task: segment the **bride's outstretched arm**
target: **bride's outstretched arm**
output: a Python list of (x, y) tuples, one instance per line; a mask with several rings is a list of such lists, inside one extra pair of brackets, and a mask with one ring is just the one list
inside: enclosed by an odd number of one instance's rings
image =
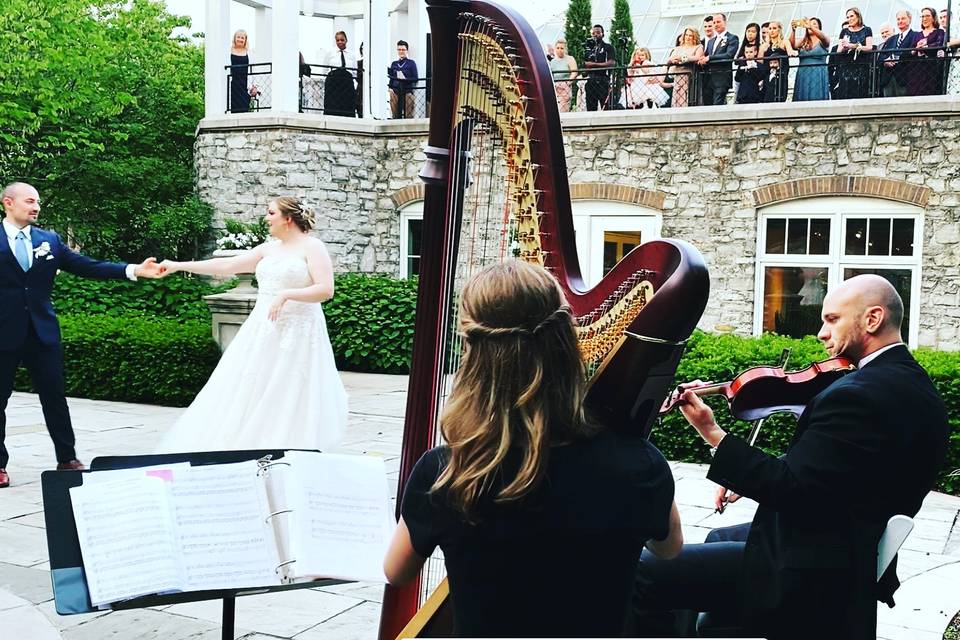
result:
[(221, 276), (229, 276), (241, 273), (252, 273), (255, 269), (262, 256), (262, 244), (238, 255), (224, 258), (215, 258), (206, 260), (178, 262), (165, 259), (160, 266), (164, 271), (164, 275), (181, 271), (204, 275)]
[(272, 320), (276, 320), (282, 307), (286, 301), (291, 300), (303, 302), (322, 302), (332, 298), (334, 291), (334, 283), (332, 263), (324, 244), (318, 239), (314, 238), (310, 241), (306, 256), (307, 265), (313, 284), (306, 287), (294, 289), (285, 289), (278, 292), (275, 299), (268, 312), (268, 317)]

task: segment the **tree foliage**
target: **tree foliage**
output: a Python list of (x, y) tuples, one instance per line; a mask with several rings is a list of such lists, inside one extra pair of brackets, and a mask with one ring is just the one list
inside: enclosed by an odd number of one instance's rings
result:
[(628, 0), (614, 0), (614, 14), (610, 28), (610, 42), (615, 46), (617, 66), (622, 67), (627, 66), (636, 45), (634, 37), (634, 30), (630, 13), (630, 8)]
[(0, 180), (24, 180), (37, 186), (44, 204), (40, 223), (64, 232), (87, 252), (105, 258), (139, 260), (149, 252), (162, 249), (166, 256), (190, 257), (207, 241), (210, 231), (210, 210), (193, 196), (193, 147), (195, 126), (203, 115), (203, 50), (185, 38), (170, 37), (176, 27), (189, 26), (189, 19), (170, 15), (158, 0), (3, 0), (4, 9), (0, 14), (0, 142)]
[(566, 13), (565, 28), (565, 38), (567, 42), (567, 52), (574, 57), (578, 65), (582, 67), (584, 60), (584, 43), (590, 36), (592, 24), (591, 5), (591, 0), (570, 0)]

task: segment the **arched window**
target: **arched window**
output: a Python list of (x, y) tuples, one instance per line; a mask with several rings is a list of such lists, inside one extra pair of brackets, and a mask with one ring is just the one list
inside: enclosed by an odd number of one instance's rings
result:
[(408, 278), (419, 274), (421, 246), (421, 237), (423, 214), (423, 200), (416, 200), (400, 208), (399, 213), (399, 244), (400, 248), (399, 265), (399, 277)]
[(593, 286), (627, 253), (637, 245), (661, 237), (662, 216), (659, 211), (650, 208), (612, 200), (574, 200), (572, 204), (577, 250), (582, 275), (587, 286)]
[(820, 311), (824, 295), (839, 283), (853, 276), (868, 273), (881, 275), (895, 286), (904, 301), (903, 339), (915, 347), (917, 343), (924, 210), (916, 206), (882, 199), (861, 197), (823, 197), (792, 200), (759, 209), (756, 287), (757, 295), (754, 318), (754, 333), (771, 332), (798, 337), (817, 333), (821, 325)]

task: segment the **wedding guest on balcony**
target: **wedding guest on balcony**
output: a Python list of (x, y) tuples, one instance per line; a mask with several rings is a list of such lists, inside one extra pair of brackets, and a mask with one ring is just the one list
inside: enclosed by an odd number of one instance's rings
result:
[(761, 44), (768, 41), (768, 36), (770, 21), (762, 23), (760, 32)]
[[(799, 57), (799, 63), (794, 85), (793, 101), (813, 101), (829, 99), (829, 82), (826, 64), (830, 43), (829, 37), (824, 34), (821, 21), (815, 17), (792, 21), (792, 28), (789, 39), (791, 46), (797, 49)], [(796, 42), (796, 29), (804, 28), (804, 35), (798, 46)]]
[(909, 66), (907, 89), (907, 94), (913, 96), (943, 94), (943, 63), (945, 40), (945, 33), (943, 29), (939, 28), (936, 10), (928, 7), (921, 11), (921, 28), (912, 53), (912, 60)]
[(939, 13), (939, 27), (946, 32), (950, 21), (950, 17), (949, 13), (947, 9), (942, 9)]
[(885, 40), (878, 56), (878, 60), (880, 71), (880, 94), (886, 97), (895, 97), (907, 95), (908, 74), (910, 70), (909, 57), (904, 58), (905, 49), (911, 49), (920, 37), (918, 32), (911, 29), (912, 15), (909, 10), (901, 10), (896, 13), (897, 32)]
[(750, 44), (742, 49), (744, 57), (736, 73), (736, 80), (738, 84), (735, 103), (740, 104), (752, 104), (764, 102), (764, 83), (768, 73), (766, 67), (756, 59), (760, 48), (755, 44)]
[(724, 105), (727, 101), (726, 97), (732, 85), (733, 77), (732, 62), (739, 47), (739, 38), (726, 30), (726, 15), (722, 13), (715, 13), (713, 21), (714, 35), (706, 40), (704, 47), (704, 55), (697, 64), (702, 71), (704, 105)]
[(416, 62), (407, 56), (409, 45), (405, 40), (398, 40), (397, 46), (398, 59), (392, 62), (388, 70), (391, 111), (394, 119), (410, 118), (414, 117), (414, 91), (419, 78)]
[(697, 104), (699, 95), (693, 75), (699, 60), (703, 55), (703, 46), (700, 42), (699, 34), (694, 27), (688, 27), (683, 30), (680, 44), (672, 50), (668, 59), (668, 71), (673, 77), (673, 89), (671, 107), (684, 107)]
[(572, 55), (568, 55), (566, 50), (567, 46), (566, 40), (561, 38), (557, 40), (554, 46), (554, 56), (549, 62), (553, 78), (558, 107), (560, 112), (569, 112), (571, 107), (573, 84), (579, 75), (577, 63)]
[(768, 41), (762, 44), (759, 53), (759, 57), (769, 70), (764, 89), (764, 102), (785, 102), (787, 97), (789, 70), (789, 57), (798, 55), (796, 51), (784, 37), (782, 31), (782, 24), (778, 21), (770, 21), (768, 29)]
[(884, 44), (889, 37), (893, 35), (894, 30), (892, 24), (885, 22), (880, 25), (878, 32), (879, 32), (879, 39), (877, 45), (878, 49)]
[(243, 113), (250, 110), (251, 97), (257, 95), (258, 91), (256, 85), (250, 85), (248, 76), (250, 60), (248, 45), (248, 37), (247, 32), (241, 29), (236, 31), (233, 36), (230, 54), (230, 100), (229, 105), (231, 113)]
[(737, 60), (745, 58), (745, 48), (751, 45), (755, 46), (758, 52), (761, 45), (761, 41), (760, 32), (761, 28), (759, 24), (754, 22), (747, 25), (736, 56)]
[(834, 99), (848, 99), (870, 97), (870, 77), (871, 61), (868, 55), (861, 55), (873, 50), (873, 33), (871, 28), (864, 25), (861, 11), (856, 6), (847, 10), (845, 25), (841, 31), (838, 46), (838, 54), (831, 57), (831, 63), (835, 57), (838, 63), (837, 74), (838, 84)]
[(343, 31), (338, 31), (335, 35), (336, 49), (328, 54), (325, 63), (328, 68), (324, 86), (324, 113), (328, 115), (335, 115), (349, 117), (354, 117), (356, 113), (356, 97), (355, 76), (357, 65), (356, 57), (347, 48), (347, 34)]
[(629, 63), (626, 75), (625, 106), (629, 108), (652, 108), (661, 107), (667, 104), (670, 98), (662, 86), (663, 79), (662, 70), (650, 69), (652, 56), (649, 49), (641, 47), (635, 50)]

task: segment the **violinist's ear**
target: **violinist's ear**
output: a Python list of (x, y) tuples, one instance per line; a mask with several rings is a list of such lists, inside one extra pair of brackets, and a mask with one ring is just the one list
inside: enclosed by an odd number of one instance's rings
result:
[(875, 306), (867, 307), (864, 312), (865, 324), (865, 328), (868, 333), (874, 334), (880, 331), (884, 324), (886, 310), (881, 306), (877, 305)]

